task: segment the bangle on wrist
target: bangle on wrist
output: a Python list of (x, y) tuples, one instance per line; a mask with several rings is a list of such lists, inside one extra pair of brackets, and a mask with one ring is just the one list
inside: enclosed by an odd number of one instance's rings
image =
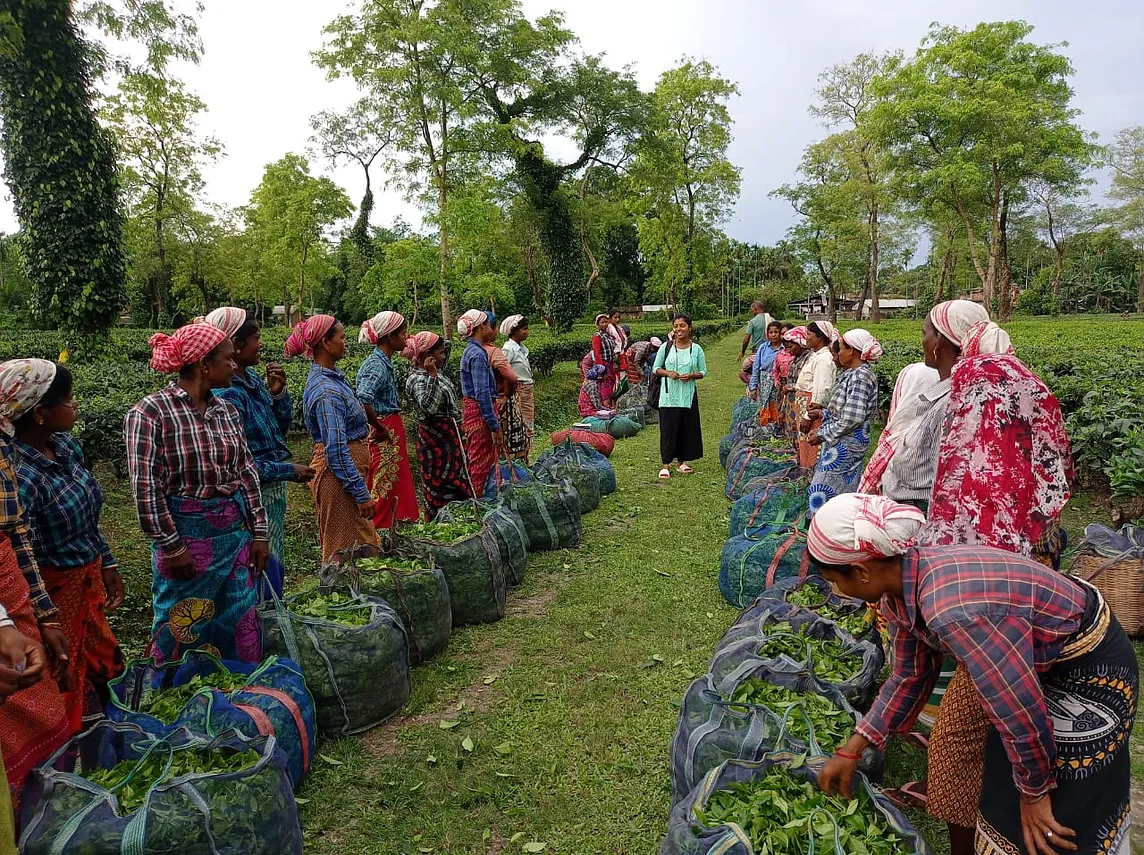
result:
[(861, 760), (860, 754), (850, 753), (840, 749), (834, 751), (835, 756), (851, 761), (858, 762)]
[(38, 624), (41, 628), (49, 628), (62, 629), (62, 625), (54, 619), (48, 619), (50, 620), (39, 621)]

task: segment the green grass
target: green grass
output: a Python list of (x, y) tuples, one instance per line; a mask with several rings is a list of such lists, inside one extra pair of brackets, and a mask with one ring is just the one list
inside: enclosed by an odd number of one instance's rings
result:
[[(300, 790), (307, 853), (519, 853), (524, 842), (544, 842), (549, 853), (655, 853), (665, 830), (670, 802), (668, 753), (682, 695), (690, 680), (704, 671), (715, 644), (737, 614), (718, 594), (717, 573), (729, 515), (716, 449), (741, 388), (734, 376), (738, 337), (707, 343), (711, 378), (700, 385), (706, 454), (695, 476), (659, 483), (658, 432), (654, 427), (618, 444), (613, 458), (620, 489), (584, 520), (584, 541), (578, 550), (530, 556), (525, 586), (510, 593), (508, 615), (498, 624), (459, 630), (442, 656), (414, 670), (414, 694), (398, 718), (364, 736), (322, 743), (313, 773)], [(107, 494), (105, 529), (120, 558), (129, 588), (128, 604), (115, 623), (130, 651), (139, 652), (148, 632), (150, 571), (124, 483), (101, 471)], [(317, 565), (316, 534), (307, 491), (291, 485), (287, 542), (294, 585)], [(573, 418), (576, 367), (568, 363), (537, 387), (544, 429), (555, 429)], [(924, 755), (892, 743), (888, 759), (891, 784), (924, 775)], [(1083, 498), (1071, 504), (1065, 522), (1074, 538), (1104, 508)], [(946, 851), (942, 827), (920, 816), (916, 820), (938, 852)], [(1134, 738), (1133, 776), (1144, 776), (1144, 744)], [(296, 443), (298, 460), (308, 457), (309, 443)], [(444, 731), (441, 721), (460, 720), (460, 725)]]

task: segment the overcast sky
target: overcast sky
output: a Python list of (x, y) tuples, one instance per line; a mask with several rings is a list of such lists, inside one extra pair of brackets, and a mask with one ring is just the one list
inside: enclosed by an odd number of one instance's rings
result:
[[(740, 86), (741, 95), (729, 105), (736, 124), (732, 160), (742, 168), (742, 196), (725, 229), (744, 242), (774, 243), (792, 222), (787, 204), (767, 197), (770, 190), (791, 179), (805, 145), (826, 133), (807, 113), (817, 75), (829, 65), (849, 60), (858, 52), (902, 49), (912, 54), (933, 20), (966, 27), (984, 20), (1025, 19), (1036, 27), (1033, 38), (1042, 43), (1069, 42), (1068, 52), (1076, 69), (1074, 87), (1083, 125), (1106, 141), (1120, 128), (1144, 122), (1144, 75), (1141, 71), (1139, 38), (1144, 29), (1144, 4), (1138, 0), (1094, 0), (1081, 4), (1059, 0), (961, 0), (957, 3), (906, 0), (523, 0), (527, 14), (534, 17), (552, 8), (561, 9), (587, 52), (605, 52), (613, 65), (634, 64), (642, 87), (651, 88), (659, 74), (684, 55), (709, 59)], [(289, 151), (304, 152), (308, 145), (310, 116), (320, 110), (342, 107), (356, 97), (351, 83), (332, 84), (310, 63), (309, 54), (322, 43), (321, 29), (340, 9), (341, 0), (207, 0), (201, 27), (206, 53), (201, 66), (185, 69), (185, 81), (209, 106), (201, 126), (224, 142), (227, 154), (207, 175), (210, 200), (234, 206), (246, 203), (265, 166)], [(416, 224), (417, 213), (392, 192), (379, 196), (373, 222), (382, 226), (400, 214)], [(325, 163), (314, 163), (342, 184), (356, 203), (363, 191), (359, 174), (350, 168), (330, 171)], [(6, 197), (0, 201), (0, 231), (13, 231), (16, 220)]]

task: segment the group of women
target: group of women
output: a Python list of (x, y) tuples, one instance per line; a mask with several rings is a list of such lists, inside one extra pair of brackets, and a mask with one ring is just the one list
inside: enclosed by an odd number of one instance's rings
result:
[[(1041, 380), (1015, 355), (1007, 334), (975, 303), (959, 300), (936, 305), (923, 326), (924, 361), (899, 372), (886, 429), (863, 471), (877, 388), (867, 364), (879, 356), (877, 341), (860, 329), (839, 335), (823, 321), (782, 334), (792, 355), (785, 379), (774, 369), (779, 399), (779, 422), (789, 434), (797, 411), (801, 462), (807, 445), (821, 446), (814, 478), (808, 545), (814, 568), (842, 593), (874, 604), (889, 632), (893, 673), (848, 742), (836, 751), (819, 778), (823, 789), (848, 791), (861, 753), (868, 745), (882, 747), (891, 734), (907, 734), (938, 698), (928, 749), (928, 780), (893, 791), (895, 800), (921, 806), (948, 825), (952, 853), (1130, 852), (1129, 738), (1136, 711), (1138, 668), (1133, 648), (1097, 589), (1057, 572), (1064, 543), (1058, 517), (1070, 495), (1071, 455), (1059, 404)], [(811, 360), (829, 346), (843, 374), (832, 382), (824, 358), (812, 369)]]

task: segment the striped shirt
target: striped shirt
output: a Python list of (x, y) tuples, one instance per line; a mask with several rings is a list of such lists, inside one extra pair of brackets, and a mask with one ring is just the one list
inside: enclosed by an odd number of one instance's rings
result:
[(881, 487), (883, 495), (899, 502), (929, 502), (933, 491), (944, 427), (946, 407), (951, 387), (951, 378), (947, 378), (909, 400), (901, 402), (895, 418), (909, 425), (882, 478)]
[(1036, 797), (1054, 788), (1056, 752), (1052, 728), (1039, 675), (1049, 671), (1070, 636), (1080, 628), (1087, 601), (1087, 591), (1071, 579), (1032, 560), (988, 547), (940, 547), (910, 548), (902, 558), (903, 596), (885, 595), (879, 604), (889, 623), (894, 671), (856, 731), (881, 748), (891, 734), (907, 732), (921, 711), (939, 675), (943, 656), (948, 654), (966, 667), (990, 720), (999, 731), (1012, 764), (1014, 781), (1022, 793)]

